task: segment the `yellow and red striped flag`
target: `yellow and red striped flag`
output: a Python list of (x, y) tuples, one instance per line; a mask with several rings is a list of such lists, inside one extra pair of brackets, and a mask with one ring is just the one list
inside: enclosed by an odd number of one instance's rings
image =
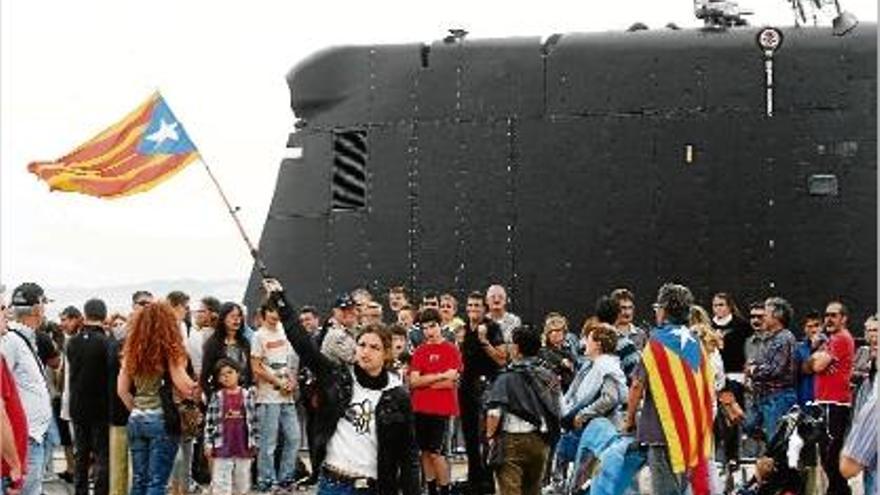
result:
[(712, 427), (713, 423), (712, 406), (714, 402), (713, 377), (706, 355), (701, 345), (686, 326), (666, 324), (653, 330), (650, 339), (643, 352), (643, 359), (651, 392), (665, 437), (673, 472), (680, 473), (690, 470), (694, 495), (708, 493), (708, 461), (713, 448)]
[(114, 198), (149, 190), (181, 170), (200, 155), (158, 91), (130, 114), (63, 157), (51, 162), (33, 162), (28, 165), (28, 171), (46, 181), (52, 191), (77, 192), (103, 198)]

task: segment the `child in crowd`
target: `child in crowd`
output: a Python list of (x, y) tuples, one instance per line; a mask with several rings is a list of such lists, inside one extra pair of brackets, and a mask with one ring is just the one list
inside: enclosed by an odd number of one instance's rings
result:
[(221, 358), (215, 366), (215, 381), (221, 386), (211, 397), (206, 416), (205, 439), (205, 455), (213, 460), (212, 478), (213, 482), (212, 495), (246, 495), (250, 490), (251, 464), (259, 443), (254, 398), (250, 390), (239, 386), (240, 367), (237, 363), (227, 358)]

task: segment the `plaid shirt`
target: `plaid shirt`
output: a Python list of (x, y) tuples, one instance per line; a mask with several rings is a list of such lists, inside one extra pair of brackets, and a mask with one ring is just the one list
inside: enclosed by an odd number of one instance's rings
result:
[[(210, 447), (215, 450), (221, 448), (223, 444), (223, 417), (222, 419), (223, 407), (222, 402), (225, 397), (225, 391), (221, 389), (212, 394), (205, 416), (205, 426), (204, 437), (205, 445)], [(242, 387), (241, 390), (245, 411), (245, 416), (248, 438), (248, 449), (257, 449), (259, 445), (259, 439), (258, 418), (256, 414), (256, 409), (253, 390)]]
[(795, 388), (796, 378), (796, 367), (794, 350), (797, 343), (792, 333), (787, 329), (782, 329), (764, 337), (764, 341), (752, 363), (755, 367), (751, 377), (754, 394), (758, 397), (765, 397), (784, 390)]

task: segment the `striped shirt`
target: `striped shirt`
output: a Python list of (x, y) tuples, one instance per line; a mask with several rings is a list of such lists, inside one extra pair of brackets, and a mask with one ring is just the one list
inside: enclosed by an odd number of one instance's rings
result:
[(631, 384), (632, 375), (641, 359), (641, 355), (638, 349), (631, 339), (627, 336), (618, 334), (618, 336), (615, 353), (620, 360), (620, 365), (627, 380), (627, 385)]
[[(870, 398), (858, 412), (844, 446), (842, 454), (854, 460), (863, 467), (864, 471), (873, 472), (877, 471), (877, 432), (879, 420), (877, 402), (877, 392), (875, 391)], [(880, 486), (874, 487), (880, 489)]]

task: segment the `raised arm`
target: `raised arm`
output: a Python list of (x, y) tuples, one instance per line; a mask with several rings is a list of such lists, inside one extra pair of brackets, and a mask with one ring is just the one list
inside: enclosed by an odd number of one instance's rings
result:
[(300, 326), (292, 307), (286, 299), (283, 288), (277, 280), (267, 278), (264, 282), (264, 289), (268, 294), (268, 298), (277, 308), (287, 337), (300, 359), (300, 365), (308, 368), (318, 375), (329, 373), (335, 365), (333, 361), (322, 354), (309, 334)]

